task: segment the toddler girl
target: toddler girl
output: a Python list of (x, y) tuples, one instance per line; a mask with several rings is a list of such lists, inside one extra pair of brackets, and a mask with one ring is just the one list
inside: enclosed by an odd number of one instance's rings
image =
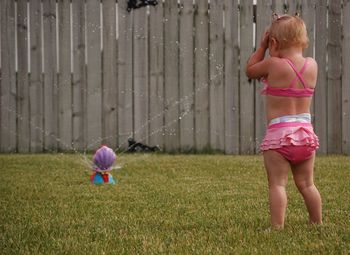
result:
[[(268, 30), (264, 33), (259, 47), (248, 60), (246, 68), (246, 75), (253, 79), (261, 79), (265, 86), (261, 94), (266, 95), (266, 114), (268, 125), (265, 137), (260, 147), (263, 153), (265, 167), (267, 172), (269, 188), (269, 200), (271, 224), (275, 229), (282, 229), (284, 225), (285, 212), (287, 204), (287, 198), (285, 189), (287, 182), (289, 169), (291, 169), (296, 186), (303, 197), (308, 210), (310, 223), (322, 223), (322, 208), (320, 195), (314, 184), (313, 172), (315, 156), (315, 150), (319, 147), (318, 139), (313, 130), (311, 122), (310, 107), (317, 79), (317, 62), (312, 58), (304, 58), (302, 53), (304, 49), (308, 47), (308, 40), (306, 27), (302, 19), (297, 16), (284, 15), (280, 16), (274, 15), (274, 19)], [(264, 58), (268, 48), (270, 57)]]

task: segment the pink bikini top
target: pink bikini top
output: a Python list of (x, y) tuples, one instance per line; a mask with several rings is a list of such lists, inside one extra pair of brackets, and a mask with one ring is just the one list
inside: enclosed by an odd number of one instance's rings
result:
[[(278, 88), (269, 86), (269, 85), (266, 79), (263, 79), (262, 82), (264, 83), (264, 87), (261, 92), (262, 95), (282, 96), (287, 97), (310, 97), (314, 94), (314, 89), (312, 88), (307, 87), (306, 83), (302, 76), (302, 75), (306, 68), (308, 63), (308, 58), (306, 58), (305, 62), (300, 72), (296, 69), (295, 65), (288, 59), (285, 59), (286, 61), (292, 68), (296, 74), (295, 78), (288, 87), (284, 88)], [(303, 86), (303, 88), (297, 88), (296, 86), (298, 79), (300, 80)]]

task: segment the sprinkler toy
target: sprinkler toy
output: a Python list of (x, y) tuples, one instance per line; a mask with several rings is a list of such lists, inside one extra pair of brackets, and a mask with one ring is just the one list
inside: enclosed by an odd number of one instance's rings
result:
[(91, 182), (94, 184), (102, 184), (106, 183), (111, 184), (115, 184), (113, 177), (110, 173), (112, 169), (113, 164), (116, 159), (116, 155), (112, 149), (104, 145), (96, 151), (93, 158), (93, 173), (91, 176)]

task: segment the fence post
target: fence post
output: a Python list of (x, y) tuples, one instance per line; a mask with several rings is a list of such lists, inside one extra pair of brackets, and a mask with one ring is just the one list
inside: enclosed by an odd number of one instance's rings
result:
[(165, 17), (164, 18), (165, 22), (164, 29), (165, 65), (165, 140), (165, 150), (169, 152), (179, 150), (179, 69), (178, 64), (179, 42), (178, 33), (173, 31), (178, 31), (179, 27), (178, 22), (178, 6), (177, 1), (168, 0), (164, 2)]
[(17, 2), (17, 50), (18, 60), (17, 83), (17, 110), (18, 121), (17, 125), (18, 139), (18, 151), (22, 153), (26, 153), (30, 151), (30, 126), (29, 103), (29, 84), (28, 61), (28, 25), (27, 4), (27, 0), (21, 0)]
[(209, 33), (208, 0), (196, 0), (195, 23), (195, 48), (194, 52), (195, 56), (195, 70), (194, 68), (195, 76), (194, 80), (195, 86), (195, 146), (196, 150), (201, 151), (209, 148), (210, 139), (209, 120), (209, 64), (208, 59), (209, 55)]
[(223, 2), (220, 0), (215, 0), (210, 2), (210, 12), (209, 16), (210, 20), (210, 27), (209, 25), (210, 37), (209, 67), (210, 79), (210, 144), (212, 149), (217, 150), (224, 151), (225, 145), (225, 129), (224, 117), (225, 113), (224, 106), (224, 85), (223, 74), (224, 70), (223, 61), (224, 54), (223, 50), (224, 34), (222, 23), (223, 17)]
[(194, 67), (193, 69), (194, 59), (193, 18), (193, 1), (183, 0), (181, 1), (180, 16), (180, 26), (179, 24), (180, 32), (180, 37), (179, 41), (180, 45), (179, 50), (179, 62), (180, 67), (179, 72), (180, 96), (180, 147), (182, 151), (188, 151), (194, 148), (194, 116), (193, 112), (194, 102)]
[(134, 136), (136, 141), (139, 141), (144, 143), (148, 143), (148, 137), (149, 115), (148, 106), (149, 104), (148, 85), (148, 23), (147, 9), (148, 8), (144, 7), (139, 9), (133, 10), (134, 14), (133, 48), (134, 56), (133, 54), (134, 86)]
[(118, 69), (116, 65), (117, 57), (116, 24), (116, 7), (115, 0), (102, 0), (103, 8), (103, 60), (102, 71), (103, 91), (102, 95), (103, 119), (103, 128), (102, 132), (103, 142), (104, 143), (113, 148), (117, 148), (117, 76), (117, 71)]
[(164, 137), (163, 133), (164, 123), (164, 44), (163, 42), (164, 38), (163, 5), (162, 0), (154, 7), (150, 8), (149, 43), (149, 54), (150, 62), (149, 71), (150, 69), (149, 77), (150, 81), (149, 88), (149, 99), (150, 137), (149, 141), (152, 146), (158, 145), (162, 149), (164, 145)]
[(0, 26), (1, 36), (1, 57), (0, 90), (0, 131), (1, 135), (0, 138), (1, 144), (0, 151), (8, 152), (12, 152), (16, 150), (16, 117), (17, 113), (16, 104), (16, 93), (17, 95), (16, 86), (15, 59), (15, 5), (13, 0), (5, 0), (1, 2), (0, 8), (1, 14), (1, 22)]
[[(44, 111), (44, 126), (45, 130), (44, 143), (44, 150), (57, 150), (58, 130), (58, 98), (57, 69), (57, 65), (56, 20), (56, 1), (54, 0), (43, 1), (43, 16), (44, 48)], [(23, 51), (22, 54), (26, 54)]]
[(43, 140), (44, 136), (43, 117), (44, 110), (43, 109), (43, 95), (42, 72), (42, 60), (41, 49), (42, 45), (41, 40), (41, 11), (40, 0), (32, 0), (28, 3), (30, 3), (30, 68), (31, 66), (30, 75), (29, 89), (30, 97), (30, 111), (31, 133), (30, 137), (31, 141), (31, 152), (41, 152), (43, 149)]
[(328, 107), (327, 111), (328, 121), (327, 119), (328, 127), (328, 153), (342, 153), (342, 108), (341, 73), (341, 60), (342, 56), (341, 47), (341, 0), (331, 0), (329, 6), (329, 18), (328, 43), (327, 47), (328, 53), (328, 73), (327, 77), (328, 83), (328, 91), (327, 95), (328, 101)]
[(350, 28), (350, 1), (343, 1), (343, 19), (342, 23), (343, 25), (342, 56), (342, 106), (342, 143), (343, 141), (342, 153), (349, 155), (350, 153), (350, 82), (349, 84), (350, 78)]
[(128, 138), (133, 136), (133, 95), (132, 97), (133, 89), (133, 65), (132, 67), (133, 53), (132, 41), (133, 27), (132, 23), (133, 17), (133, 11), (127, 12), (127, 1), (119, 1), (118, 4), (118, 60), (117, 65), (118, 63), (118, 137), (119, 147), (125, 149), (127, 148), (127, 142)]
[(285, 12), (285, 0), (272, 0), (272, 11), (277, 13), (278, 14), (284, 14)]
[(60, 0), (58, 3), (58, 9), (59, 45), (59, 65), (58, 86), (59, 108), (59, 148), (63, 150), (72, 150), (72, 96), (71, 69), (70, 26), (70, 0)]
[(240, 12), (240, 46), (241, 44), (240, 53), (240, 129), (241, 131), (240, 136), (240, 140), (241, 152), (249, 154), (254, 153), (255, 149), (254, 124), (254, 97), (255, 99), (254, 83), (248, 79), (245, 73), (245, 67), (248, 60), (252, 52), (253, 48), (253, 27), (252, 23), (253, 19), (253, 0), (241, 1)]
[(86, 118), (87, 130), (87, 150), (95, 150), (101, 144), (102, 140), (102, 88), (101, 90), (102, 85), (101, 74), (102, 70), (101, 59), (101, 43), (100, 4), (100, 0), (87, 0), (86, 5), (87, 14), (86, 12), (87, 46), (87, 114)]
[[(265, 134), (266, 127), (265, 104), (265, 96), (262, 96), (260, 92), (262, 87), (259, 81), (255, 81), (255, 135), (256, 141), (255, 145), (256, 147), (256, 151), (259, 151), (259, 146), (262, 141)], [(256, 16), (256, 49), (260, 46), (261, 37), (265, 31), (271, 23), (272, 10), (271, 9), (271, 1), (267, 0), (257, 1)], [(266, 53), (268, 56), (268, 51)]]
[(225, 104), (224, 108), (225, 114), (225, 154), (239, 154), (239, 70), (239, 58), (238, 25), (239, 14), (238, 11), (238, 1), (226, 0), (224, 2), (225, 28), (224, 35), (225, 33), (224, 48), (224, 84), (225, 92), (224, 90), (225, 99), (224, 97)]
[(86, 99), (87, 95), (87, 84), (86, 61), (85, 52), (86, 54), (86, 47), (85, 38), (86, 34), (85, 27), (85, 0), (74, 0), (72, 3), (72, 22), (73, 36), (72, 40), (73, 44), (73, 75), (72, 79), (73, 89), (73, 132), (72, 136), (73, 144), (74, 148), (82, 150), (86, 148), (87, 130), (87, 111)]
[(327, 21), (325, 17), (327, 16), (327, 0), (318, 1), (318, 3), (316, 6), (316, 18), (315, 31), (316, 29), (315, 38), (315, 58), (318, 64), (318, 78), (317, 85), (315, 91), (314, 101), (315, 117), (315, 131), (319, 138), (320, 143), (320, 147), (318, 151), (322, 154), (326, 154), (328, 145), (327, 130), (327, 66), (327, 51), (324, 50), (327, 48), (327, 40), (328, 36), (327, 25)]

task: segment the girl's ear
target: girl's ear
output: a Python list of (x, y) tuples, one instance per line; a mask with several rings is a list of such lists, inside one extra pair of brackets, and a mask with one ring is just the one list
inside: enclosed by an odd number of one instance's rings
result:
[(277, 49), (278, 49), (278, 41), (273, 37), (271, 37), (269, 41), (271, 45), (272, 48)]

